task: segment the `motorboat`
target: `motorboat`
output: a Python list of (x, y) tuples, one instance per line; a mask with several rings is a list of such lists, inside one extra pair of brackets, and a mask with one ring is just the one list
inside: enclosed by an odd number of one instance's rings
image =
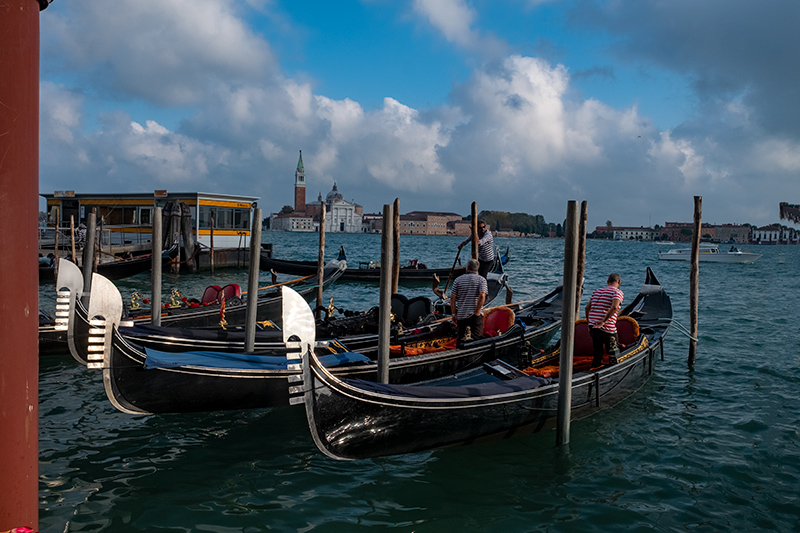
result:
[[(731, 263), (748, 264), (753, 263), (760, 258), (763, 254), (739, 250), (734, 244), (729, 251), (720, 251), (719, 246), (714, 244), (701, 244), (699, 250), (699, 261), (704, 262)], [(692, 248), (676, 248), (658, 253), (658, 260), (683, 261), (691, 261)]]

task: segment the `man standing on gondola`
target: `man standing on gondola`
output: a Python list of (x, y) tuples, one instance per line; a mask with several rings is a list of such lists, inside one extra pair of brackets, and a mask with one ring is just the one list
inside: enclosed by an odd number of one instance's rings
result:
[(467, 328), (470, 328), (470, 340), (475, 340), (481, 338), (483, 334), (483, 324), (484, 318), (482, 310), (488, 291), (487, 280), (478, 274), (479, 264), (478, 260), (471, 259), (467, 262), (466, 273), (456, 278), (451, 290), (450, 304), (452, 319), (457, 328), (457, 346), (461, 346), (466, 337)]
[(586, 306), (585, 312), (589, 325), (589, 330), (593, 345), (593, 354), (592, 369), (601, 366), (604, 353), (608, 353), (612, 364), (616, 362), (615, 357), (619, 344), (616, 325), (618, 313), (621, 307), (624, 295), (620, 289), (621, 281), (619, 274), (613, 273), (608, 276), (607, 285), (594, 291), (589, 302)]
[[(485, 280), (488, 273), (491, 269), (494, 263), (495, 255), (494, 251), (493, 238), (491, 231), (486, 228), (485, 222), (481, 220), (478, 225), (478, 252), (479, 268), (478, 272)], [(471, 242), (472, 238), (471, 236), (459, 245), (459, 251), (467, 244)]]

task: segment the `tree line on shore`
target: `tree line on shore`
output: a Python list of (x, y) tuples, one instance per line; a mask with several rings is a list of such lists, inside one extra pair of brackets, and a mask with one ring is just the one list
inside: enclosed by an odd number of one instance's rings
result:
[(512, 231), (529, 235), (550, 236), (563, 237), (564, 233), (562, 224), (552, 223), (547, 223), (542, 215), (532, 215), (525, 213), (513, 213), (498, 211), (492, 211), (484, 210), (479, 213), (478, 218), (486, 223), (486, 225), (494, 231)]

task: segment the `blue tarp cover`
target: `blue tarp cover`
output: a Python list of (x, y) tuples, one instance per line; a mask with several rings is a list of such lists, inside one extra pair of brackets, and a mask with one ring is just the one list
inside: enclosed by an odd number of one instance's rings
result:
[[(146, 348), (145, 352), (147, 357), (144, 365), (145, 369), (172, 368), (183, 366), (191, 366), (213, 368), (223, 368), (261, 370), (279, 370), (286, 369), (288, 362), (285, 356), (267, 356), (205, 351), (198, 351), (178, 353), (167, 352)], [(370, 358), (358, 353), (348, 352), (337, 354), (330, 354), (318, 358), (325, 367), (361, 362), (369, 362)], [(293, 362), (299, 363), (299, 359), (294, 359)]]

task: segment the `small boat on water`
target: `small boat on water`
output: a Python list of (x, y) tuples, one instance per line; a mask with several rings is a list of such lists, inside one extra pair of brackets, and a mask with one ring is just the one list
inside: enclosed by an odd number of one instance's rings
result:
[[(446, 280), (450, 275), (454, 278), (465, 272), (465, 266), (455, 266), (451, 268), (428, 268), (426, 264), (413, 260), (409, 265), (399, 267), (399, 283), (425, 283), (430, 282), (434, 274)], [(317, 261), (309, 261), (282, 260), (269, 257), (262, 250), (260, 262), (260, 269), (267, 271), (273, 270), (279, 273), (301, 276), (317, 273)], [(381, 270), (380, 265), (373, 262), (360, 262), (357, 268), (349, 268), (341, 275), (341, 280), (346, 281), (380, 282)], [(346, 260), (346, 256), (342, 246), (339, 253), (339, 259)]]
[[(96, 272), (111, 280), (121, 279), (142, 273), (150, 270), (152, 266), (152, 254), (146, 254), (128, 258), (117, 258), (97, 264)], [(53, 282), (56, 278), (56, 267), (39, 265), (39, 282)], [(162, 258), (174, 257), (180, 250), (177, 244), (162, 252)], [(59, 262), (72, 262), (67, 259), (62, 258)]]
[[(336, 376), (322, 365), (314, 354), (307, 351), (303, 358), (303, 382), (290, 402), (305, 404), (308, 423), (314, 442), (323, 453), (335, 459), (350, 460), (417, 452), (540, 431), (553, 426), (557, 414), (559, 385), (559, 351), (556, 347), (521, 364), (500, 356), (478, 367), (444, 378), (414, 385), (388, 384)], [(584, 417), (622, 402), (642, 386), (652, 374), (657, 353), (663, 357), (663, 339), (672, 323), (672, 309), (669, 297), (648, 267), (646, 281), (634, 301), (620, 312), (620, 324), (627, 324), (628, 328), (618, 328), (622, 350), (599, 369), (591, 369), (592, 347), (585, 321), (576, 324), (571, 406), (573, 419)]]
[[(718, 245), (701, 243), (699, 250), (699, 262), (734, 263), (745, 264), (754, 263), (763, 255), (759, 253), (750, 253), (747, 251), (742, 252), (736, 246), (732, 246), (730, 250), (725, 252), (721, 252)], [(681, 261), (691, 261), (691, 248), (677, 248), (658, 253), (658, 260)]]

